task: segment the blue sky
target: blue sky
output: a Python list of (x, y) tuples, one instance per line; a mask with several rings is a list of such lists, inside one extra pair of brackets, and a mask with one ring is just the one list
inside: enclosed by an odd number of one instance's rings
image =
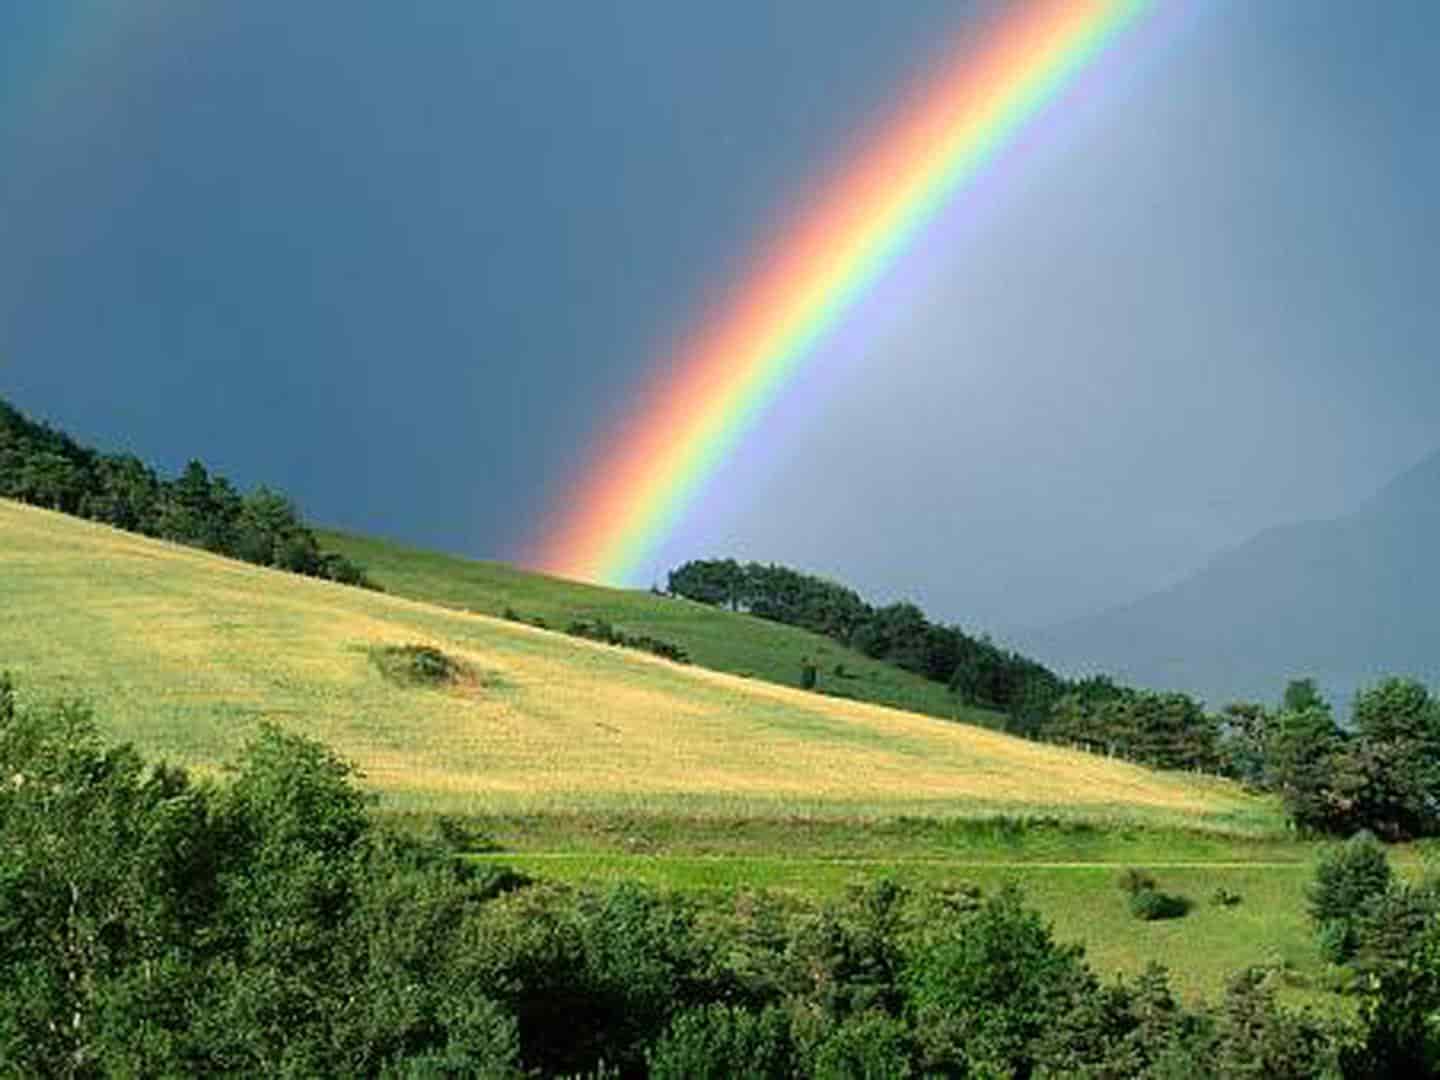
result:
[[(196, 454), (245, 485), (266, 481), (292, 492), (312, 518), (479, 556), (512, 556), (634, 387), (851, 142), (983, 7), (837, 0), (686, 5), (647, 0), (594, 4), (520, 2), (153, 4), (137, 9), (53, 0), (0, 11), (0, 268), (0, 395), (94, 443), (131, 449), (169, 469)], [(1343, 511), (1440, 444), (1440, 307), (1433, 299), (1440, 239), (1439, 10), (1432, 3), (1188, 2), (1181, 30), (1054, 120), (1055, 138), (1013, 169), (981, 210), (958, 207), (924, 250), (926, 274), (894, 280), (883, 317), (820, 354), (662, 552), (655, 570), (687, 557), (728, 553), (787, 562), (837, 576), (881, 597), (908, 595), (939, 616), (994, 629), (1059, 620), (1159, 587), (1262, 527)]]

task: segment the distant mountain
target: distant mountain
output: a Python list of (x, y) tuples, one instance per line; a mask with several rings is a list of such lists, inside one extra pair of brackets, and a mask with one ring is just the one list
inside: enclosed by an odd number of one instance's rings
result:
[(1355, 689), (1386, 674), (1411, 674), (1435, 685), (1440, 674), (1440, 452), (1394, 480), (1356, 512), (1338, 519), (1273, 528), (1219, 557), (1186, 580), (1129, 605), (1024, 636), (1023, 646), (1041, 659), (1070, 672), (1103, 670), (1142, 685), (1188, 690), (1217, 705), (1236, 698), (1277, 700), (1288, 677), (1313, 674), (1339, 705), (1347, 705)]

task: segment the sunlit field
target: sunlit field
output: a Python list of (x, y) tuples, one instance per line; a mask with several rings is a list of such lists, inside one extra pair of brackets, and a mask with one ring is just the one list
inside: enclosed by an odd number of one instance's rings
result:
[[(205, 770), (219, 767), (265, 719), (322, 740), (359, 763), (366, 781), (393, 808), (472, 813), (571, 810), (735, 815), (952, 815), (1044, 812), (1108, 822), (1186, 823), (1247, 831), (1268, 831), (1278, 822), (1273, 806), (1221, 781), (1152, 771), (1085, 754), (1037, 745), (979, 728), (712, 672), (501, 620), (261, 569), (5, 502), (0, 507), (5, 563), (0, 579), (0, 663), (19, 674), (25, 695), (92, 698), (105, 730), (146, 750)], [(383, 678), (369, 657), (374, 645), (432, 644), (463, 662), (468, 673), (456, 685), (438, 689), (397, 685)]]

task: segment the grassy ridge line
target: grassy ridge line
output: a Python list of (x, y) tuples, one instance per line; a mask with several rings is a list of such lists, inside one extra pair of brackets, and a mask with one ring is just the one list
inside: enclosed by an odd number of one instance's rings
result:
[[(321, 529), (315, 531), (323, 546), (365, 565), (368, 575), (389, 592), (463, 610), (499, 616), (509, 608), (525, 619), (541, 618), (551, 627), (562, 631), (574, 618), (605, 620), (632, 633), (645, 634), (683, 647), (695, 665), (790, 686), (797, 686), (804, 659), (816, 662), (821, 692), (994, 728), (1004, 724), (1000, 713), (960, 705), (946, 687), (844, 647), (822, 635), (679, 598), (663, 597), (644, 591), (611, 589), (520, 570), (507, 565), (420, 550), (389, 541)], [(844, 675), (836, 676), (836, 665), (843, 665)]]
[[(499, 620), (259, 568), (0, 500), (0, 665), (20, 672), (26, 693), (91, 696), (112, 736), (133, 740), (148, 753), (210, 768), (233, 757), (261, 719), (277, 719), (355, 759), (395, 810), (481, 814), (577, 812), (791, 817), (1040, 812), (1130, 822), (1166, 821), (1234, 828), (1275, 822), (1274, 807), (1229, 786), (1024, 742), (994, 732), (694, 668)], [(383, 679), (368, 657), (373, 645), (432, 643), (466, 663), (474, 677), (451, 690), (406, 688)]]

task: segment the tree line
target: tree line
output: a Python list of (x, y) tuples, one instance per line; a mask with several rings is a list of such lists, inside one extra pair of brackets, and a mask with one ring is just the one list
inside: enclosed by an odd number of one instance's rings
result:
[(175, 479), (165, 479), (133, 455), (106, 454), (83, 446), (64, 433), (31, 420), (4, 400), (0, 400), (0, 496), (107, 524), (118, 528), (203, 549), (245, 561), (345, 583), (373, 587), (362, 567), (338, 553), (323, 551), (291, 500), (263, 485), (246, 495), (239, 492), (222, 476), (210, 473), (200, 461), (193, 459)]
[[(1130, 688), (1102, 675), (1066, 680), (1035, 661), (949, 626), (934, 624), (912, 603), (873, 607), (848, 587), (784, 567), (724, 559), (687, 562), (668, 575), (671, 594), (806, 629), (928, 678), (947, 683), (965, 703), (1005, 711), (1007, 731), (1024, 737), (1085, 748), (1156, 768), (1208, 771), (1280, 795), (1295, 825), (1306, 830), (1345, 836), (1363, 828), (1391, 840), (1440, 835), (1440, 701), (1417, 680), (1393, 677), (1358, 692), (1349, 725), (1342, 725), (1311, 679), (1292, 680), (1278, 706), (1238, 701), (1212, 713), (1189, 694)], [(815, 682), (811, 667), (804, 681)]]
[(965, 704), (1011, 713), (1018, 727), (1061, 694), (1065, 682), (1039, 662), (999, 646), (985, 636), (971, 636), (956, 626), (934, 623), (913, 603), (901, 602), (875, 607), (849, 587), (775, 564), (720, 559), (688, 561), (668, 574), (668, 591), (672, 594), (807, 630), (936, 682), (947, 684)]
[(65, 1076), (242, 1074), (416, 1076), (893, 1077), (920, 1076), (1271, 1077), (1431, 1075), (1440, 1061), (1433, 1033), (1440, 1018), (1440, 889), (1396, 885), (1363, 844), (1349, 845), (1321, 868), (1310, 911), (1324, 939), (1344, 937), (1354, 1011), (1324, 1017), (1280, 1006), (1262, 969), (1239, 972), (1215, 1004), (1182, 1004), (1161, 967), (1128, 980), (1102, 981), (1078, 946), (1061, 943), (1013, 887), (986, 894), (960, 883), (913, 890), (882, 880), (823, 904), (768, 891), (682, 896), (629, 884), (587, 889), (535, 882), (490, 863), (465, 859), (442, 838), (400, 834), (375, 820), (348, 764), (319, 744), (267, 727), (256, 733), (225, 784), (203, 781), (101, 739), (87, 710), (72, 703), (20, 705), (8, 681), (0, 680), (0, 1036), (0, 1057), (15, 1074)]

